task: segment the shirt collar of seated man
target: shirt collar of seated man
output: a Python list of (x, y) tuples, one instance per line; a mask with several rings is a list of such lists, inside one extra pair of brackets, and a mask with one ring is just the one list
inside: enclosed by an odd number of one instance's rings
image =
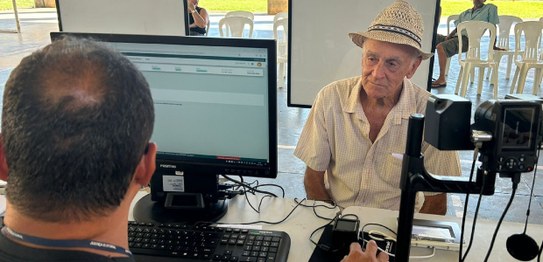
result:
[[(0, 179), (8, 181), (7, 194), (7, 205), (4, 222), (9, 229), (19, 234), (49, 240), (87, 240), (110, 244), (128, 251), (128, 215), (131, 202), (142, 186), (147, 186), (155, 169), (156, 145), (148, 142), (151, 135), (154, 118), (154, 109), (148, 85), (143, 76), (126, 58), (102, 45), (89, 40), (61, 39), (23, 59), (20, 65), (14, 69), (5, 87), (0, 142)], [(125, 255), (86, 247), (67, 248), (39, 245), (3, 234), (20, 245), (34, 248), (84, 251), (109, 257), (128, 257), (130, 253)]]
[(473, 0), (473, 5), (475, 6), (471, 9), (474, 11), (484, 6), (484, 2), (486, 2), (486, 0)]

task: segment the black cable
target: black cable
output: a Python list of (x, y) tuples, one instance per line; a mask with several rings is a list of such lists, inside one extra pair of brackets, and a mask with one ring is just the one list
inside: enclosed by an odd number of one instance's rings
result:
[(278, 187), (282, 192), (282, 196), (284, 199), (285, 195), (285, 191), (283, 187), (276, 184), (262, 184), (258, 185), (252, 187), (254, 188), (258, 188), (260, 187), (267, 186)]
[(487, 262), (493, 248), (494, 243), (498, 232), (502, 222), (514, 198), (518, 185), (520, 178), (520, 173), (517, 173), (513, 174), (512, 179), (513, 183), (511, 196), (509, 201), (506, 206), (506, 207), (499, 220), (496, 228), (492, 238), (490, 246), (486, 255), (484, 261)]
[(476, 207), (472, 224), (472, 227), (470, 235), (470, 242), (468, 246), (464, 255), (463, 256), (461, 261), (464, 261), (466, 258), (472, 246), (473, 242), (475, 229), (477, 220), (478, 214), (480, 207), (481, 202), (483, 195), (482, 195), (484, 188), (484, 187), (486, 184), (486, 178), (487, 177), (483, 176), (483, 185), (480, 192), (478, 201)]
[[(461, 225), (460, 241), (459, 252), (459, 262), (462, 262), (464, 258), (462, 256), (463, 241), (464, 237), (465, 224), (465, 220), (467, 215), (467, 211), (469, 200), (469, 193), (467, 193), (465, 199), (463, 215)], [(476, 159), (477, 161), (478, 149), (480, 147), (476, 146), (474, 150), (474, 154), (470, 172), (469, 182), (471, 182), (473, 178), (473, 176), (475, 169)]]
[(542, 255), (543, 249), (543, 240), (540, 246), (539, 255), (538, 253), (537, 261), (540, 262), (540, 260)]
[[(312, 210), (316, 217), (321, 219), (328, 220), (332, 220), (335, 218), (330, 218), (319, 215), (316, 210), (317, 207), (323, 207), (327, 209), (336, 209), (337, 207), (337, 205), (336, 204), (330, 205), (316, 204), (315, 205), (316, 201), (314, 201), (313, 205), (306, 205), (301, 203), (299, 204), (303, 207), (308, 207), (312, 208)], [(293, 200), (297, 203), (298, 203), (297, 199), (296, 198)]]
[[(537, 169), (537, 165), (536, 168), (534, 168), (533, 178), (532, 185), (530, 193), (528, 208), (527, 207), (526, 216), (525, 225), (523, 234), (526, 234), (529, 216), (530, 214), (530, 210), (533, 194), (534, 189), (536, 180)], [(536, 163), (538, 163), (540, 151), (539, 149), (537, 152), (536, 161)]]
[[(283, 222), (299, 207), (301, 202), (300, 202), (282, 219), (279, 221), (274, 222), (268, 221), (262, 221), (262, 220), (250, 222), (237, 223), (235, 224), (244, 225), (249, 225), (261, 223), (264, 224), (269, 224), (273, 225), (282, 223)], [(305, 198), (301, 201), (305, 200)]]
[(252, 187), (248, 185), (247, 184), (236, 180), (229, 177), (225, 175), (223, 175), (221, 176), (228, 180), (245, 188), (246, 188), (250, 189), (251, 193), (257, 192), (258, 193), (267, 194), (271, 195), (275, 197), (279, 197), (277, 195), (271, 192), (259, 190), (254, 187)]

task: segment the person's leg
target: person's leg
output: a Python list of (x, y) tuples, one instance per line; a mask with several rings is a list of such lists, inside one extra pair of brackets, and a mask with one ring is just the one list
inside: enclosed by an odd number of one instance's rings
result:
[(444, 41), (440, 43), (436, 46), (438, 63), (440, 68), (440, 73), (437, 79), (432, 83), (432, 87), (442, 87), (446, 86), (445, 68), (446, 66), (447, 58), (452, 57), (453, 55), (458, 53), (458, 49), (459, 45), (457, 36)]
[(445, 69), (446, 65), (447, 57), (445, 50), (442, 44), (443, 43), (441, 43), (436, 46), (437, 53), (436, 54), (438, 60), (439, 68), (439, 75), (438, 77), (432, 84), (433, 87), (442, 85), (442, 84), (446, 82), (445, 75)]

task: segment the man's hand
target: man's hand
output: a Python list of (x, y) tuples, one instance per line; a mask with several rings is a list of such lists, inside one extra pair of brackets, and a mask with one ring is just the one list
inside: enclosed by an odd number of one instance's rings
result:
[(372, 240), (370, 240), (367, 245), (365, 251), (362, 251), (361, 247), (358, 243), (354, 242), (350, 244), (350, 250), (349, 254), (344, 257), (340, 262), (384, 262), (388, 261), (389, 257), (385, 252), (380, 252), (379, 255), (376, 255), (378, 250), (376, 242)]

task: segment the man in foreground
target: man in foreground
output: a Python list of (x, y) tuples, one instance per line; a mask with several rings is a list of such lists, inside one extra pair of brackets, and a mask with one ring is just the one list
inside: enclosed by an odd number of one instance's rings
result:
[(127, 224), (130, 203), (140, 188), (147, 185), (155, 169), (156, 144), (149, 143), (154, 121), (154, 109), (149, 87), (143, 76), (125, 57), (97, 43), (87, 40), (61, 39), (25, 58), (12, 72), (5, 87), (2, 116), (2, 131), (0, 139), (0, 179), (7, 180), (7, 208), (0, 236), (0, 261), (41, 261), (45, 259), (52, 261), (135, 261), (128, 249)]

